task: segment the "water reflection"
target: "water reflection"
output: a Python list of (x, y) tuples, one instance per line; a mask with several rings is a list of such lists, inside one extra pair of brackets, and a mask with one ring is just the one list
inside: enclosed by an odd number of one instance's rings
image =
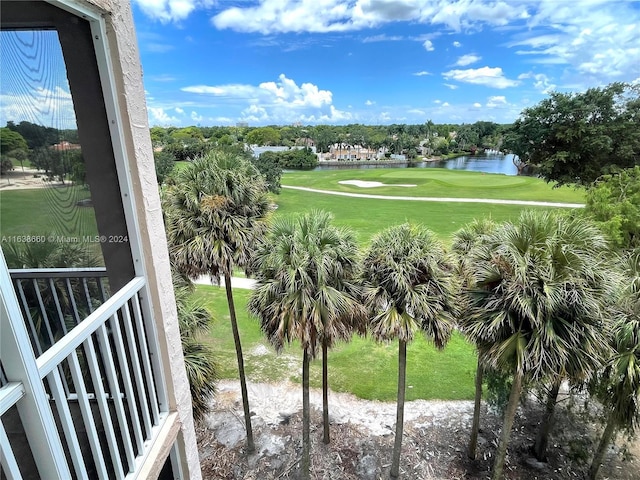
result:
[(513, 154), (486, 153), (472, 156), (462, 156), (447, 160), (441, 161), (421, 162), (410, 164), (405, 163), (391, 164), (360, 165), (354, 162), (340, 165), (319, 165), (315, 170), (359, 169), (390, 168), (443, 168), (457, 170), (463, 170), (512, 175), (517, 175), (517, 169), (513, 163)]
[(493, 153), (489, 154), (470, 156), (462, 156), (442, 162), (435, 162), (441, 164), (440, 166), (448, 169), (476, 171), (488, 173), (499, 173), (509, 175), (517, 175), (517, 169), (513, 163), (513, 154), (504, 155)]

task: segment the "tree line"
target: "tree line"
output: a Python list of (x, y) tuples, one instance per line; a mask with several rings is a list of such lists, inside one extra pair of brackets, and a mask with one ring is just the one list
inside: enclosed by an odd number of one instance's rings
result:
[(77, 129), (58, 129), (35, 124), (27, 121), (16, 122), (8, 121), (5, 127), (0, 128), (0, 153), (2, 157), (0, 163), (0, 175), (12, 170), (19, 165), (23, 168), (26, 162), (34, 167), (45, 172), (48, 177), (63, 182), (67, 179), (80, 183), (85, 182), (85, 169)]

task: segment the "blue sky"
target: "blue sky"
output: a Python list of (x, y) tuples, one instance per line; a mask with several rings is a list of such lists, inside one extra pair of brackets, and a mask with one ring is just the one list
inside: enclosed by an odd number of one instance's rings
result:
[[(506, 124), (515, 120), (523, 109), (538, 102), (551, 90), (576, 92), (617, 81), (640, 83), (640, 1), (620, 0), (185, 0), (131, 0), (143, 69), (150, 126), (231, 125), (244, 121), (253, 126), (273, 124), (424, 123), (471, 123), (482, 119)], [(49, 124), (67, 125), (74, 113), (62, 115), (55, 109), (34, 108), (27, 117), (24, 102), (10, 80), (20, 62), (6, 63), (14, 57), (6, 52), (15, 44), (24, 49), (30, 43), (2, 36), (0, 121), (24, 119), (39, 123), (44, 111), (58, 115)], [(47, 97), (61, 108), (71, 102), (65, 81), (55, 85), (30, 85), (37, 97)], [(56, 45), (44, 33), (39, 41), (53, 52)]]
[(273, 124), (422, 123), (430, 119), (437, 123), (469, 123), (481, 120), (512, 122), (524, 108), (542, 100), (550, 90), (578, 91), (616, 81), (640, 82), (640, 3), (635, 1), (567, 0), (506, 1), (456, 0), (132, 0), (144, 75), (151, 125), (232, 125), (241, 120), (253, 125)]

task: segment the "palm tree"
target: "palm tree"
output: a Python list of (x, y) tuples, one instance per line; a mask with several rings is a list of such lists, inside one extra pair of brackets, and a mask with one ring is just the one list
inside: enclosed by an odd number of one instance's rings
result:
[(612, 336), (614, 353), (598, 379), (597, 386), (597, 395), (603, 404), (607, 415), (607, 422), (588, 473), (589, 480), (595, 480), (607, 449), (616, 431), (621, 429), (633, 434), (640, 421), (640, 248), (625, 257), (623, 264), (625, 285), (615, 307), (617, 314)]
[(247, 450), (252, 453), (254, 446), (242, 350), (237, 324), (231, 279), (234, 267), (247, 267), (256, 242), (266, 231), (268, 213), (272, 209), (267, 197), (267, 187), (264, 179), (250, 162), (240, 156), (225, 152), (213, 151), (196, 159), (176, 174), (175, 180), (163, 193), (163, 202), (170, 254), (177, 269), (192, 278), (205, 274), (217, 279), (224, 277), (228, 304), (237, 357), (247, 438)]
[(276, 350), (281, 350), (285, 344), (298, 339), (303, 350), (303, 451), (301, 472), (305, 479), (310, 477), (310, 462), (309, 361), (316, 357), (320, 346), (323, 354), (323, 404), (324, 440), (328, 443), (327, 362), (327, 350), (336, 340), (349, 340), (354, 330), (362, 330), (366, 311), (358, 302), (358, 288), (356, 282), (358, 249), (353, 235), (350, 231), (334, 227), (331, 223), (332, 216), (324, 212), (314, 211), (298, 217), (285, 217), (275, 221), (257, 252), (252, 266), (257, 283), (248, 304), (248, 310), (260, 320), (262, 330)]
[[(496, 228), (496, 224), (490, 219), (484, 218), (474, 220), (466, 226), (454, 233), (452, 244), (452, 250), (457, 256), (457, 264), (464, 287), (468, 288), (472, 286), (472, 269), (469, 260), (469, 254), (472, 249), (482, 244), (488, 234)], [(482, 361), (482, 357), (478, 354), (477, 368), (475, 379), (475, 388), (474, 411), (471, 434), (468, 449), (468, 456), (472, 459), (476, 459), (477, 441), (479, 432), (482, 391), (484, 368)], [(465, 306), (463, 305), (461, 315), (464, 315)]]
[(469, 254), (473, 272), (473, 289), (468, 290), (470, 307), (460, 323), (463, 330), (476, 344), (480, 355), (489, 367), (513, 375), (513, 382), (493, 471), (493, 479), (502, 479), (508, 442), (524, 380), (529, 379), (535, 382), (580, 373), (587, 375), (599, 367), (601, 354), (606, 345), (606, 334), (601, 323), (607, 280), (604, 254), (606, 243), (601, 233), (591, 224), (582, 219), (575, 219), (538, 211), (529, 211), (522, 214), (517, 223), (503, 223)]
[(200, 420), (210, 410), (209, 402), (215, 392), (215, 383), (217, 379), (217, 372), (213, 352), (209, 346), (199, 340), (199, 336), (208, 334), (210, 329), (212, 317), (201, 300), (193, 296), (192, 288), (179, 285), (174, 280), (174, 287), (181, 338), (187, 376), (190, 386), (194, 420)]
[[(557, 282), (574, 282), (570, 302), (595, 305), (601, 305), (593, 312), (597, 319), (599, 312), (601, 321), (605, 315), (606, 305), (615, 294), (615, 282), (610, 281), (615, 275), (611, 271), (609, 259), (606, 263), (602, 260), (608, 252), (608, 247), (601, 232), (592, 225), (586, 224), (581, 220), (561, 222), (558, 234), (563, 238), (554, 247), (552, 262), (549, 278)], [(566, 359), (544, 382), (547, 392), (547, 397), (542, 421), (537, 433), (533, 449), (534, 454), (538, 460), (545, 461), (548, 439), (553, 423), (558, 394), (563, 381), (568, 380), (571, 385), (582, 385), (598, 372), (604, 359), (611, 355), (607, 340), (608, 330), (603, 324), (598, 330), (599, 334), (587, 339), (588, 344), (582, 344), (583, 348), (571, 349), (566, 352)], [(559, 312), (562, 321), (579, 325), (586, 313), (580, 309), (572, 308), (571, 304)]]
[(439, 349), (443, 349), (451, 335), (452, 321), (450, 313), (455, 311), (454, 302), (456, 287), (452, 274), (453, 266), (447, 259), (443, 248), (433, 233), (421, 226), (405, 224), (386, 229), (375, 236), (363, 259), (364, 302), (370, 313), (370, 330), (377, 341), (389, 341), (397, 339), (399, 360), (396, 428), (392, 464), (390, 474), (391, 478), (397, 478), (399, 474), (400, 455), (402, 442), (405, 394), (406, 358), (406, 345), (414, 339), (417, 331), (422, 331)]
[[(9, 268), (61, 268), (84, 267), (99, 267), (105, 265), (98, 250), (86, 243), (62, 242), (51, 242), (9, 243), (3, 245), (5, 258)], [(55, 237), (55, 234), (48, 234), (47, 237)]]

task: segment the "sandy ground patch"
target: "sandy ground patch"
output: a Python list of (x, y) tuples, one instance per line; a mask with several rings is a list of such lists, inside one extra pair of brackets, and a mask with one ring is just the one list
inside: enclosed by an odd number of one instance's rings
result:
[(60, 182), (49, 182), (45, 181), (45, 173), (35, 169), (27, 168), (22, 169), (22, 168), (18, 166), (13, 171), (7, 172), (0, 177), (0, 190), (6, 190), (27, 189), (40, 188), (60, 185)]
[[(198, 425), (199, 449), (204, 478), (236, 480), (299, 479), (297, 468), (301, 451), (301, 386), (287, 382), (272, 384), (248, 382), (249, 399), (257, 452), (248, 456), (244, 450), (244, 424), (238, 381), (223, 380), (217, 383), (217, 392), (212, 404), (212, 412)], [(502, 418), (482, 405), (481, 426), (476, 460), (468, 459), (467, 450), (473, 407), (470, 401), (418, 401), (406, 402), (401, 468), (402, 480), (484, 480), (489, 479), (502, 424)], [(311, 476), (314, 480), (380, 480), (389, 476), (395, 419), (395, 402), (378, 402), (359, 399), (350, 394), (330, 392), (331, 445), (322, 444), (321, 391), (311, 388), (311, 439), (312, 443)], [(599, 437), (600, 427), (584, 419), (586, 413), (581, 407), (582, 401), (558, 403), (555, 426), (551, 434), (548, 462), (536, 462), (530, 452), (544, 408), (530, 397), (519, 406), (512, 432), (504, 477), (509, 480), (574, 480), (585, 477), (591, 455)], [(600, 475), (601, 479), (636, 480), (640, 478), (638, 442), (626, 442), (619, 438), (608, 451)]]
[(372, 188), (385, 186), (402, 187), (415, 187), (418, 185), (412, 184), (385, 184), (380, 182), (374, 181), (349, 180), (344, 180), (337, 183), (348, 185), (352, 185), (363, 188)]

